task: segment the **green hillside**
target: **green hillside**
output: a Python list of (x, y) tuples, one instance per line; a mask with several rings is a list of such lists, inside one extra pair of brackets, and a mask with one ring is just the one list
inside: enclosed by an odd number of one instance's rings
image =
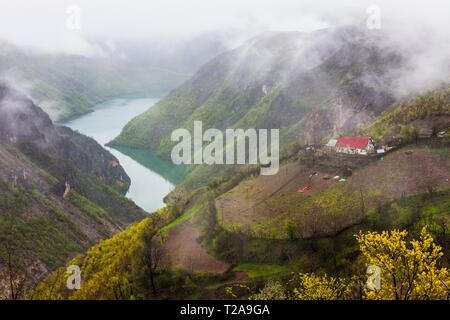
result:
[[(170, 141), (170, 133), (177, 128), (185, 128), (192, 130), (194, 120), (202, 120), (204, 129), (211, 128), (281, 128), (283, 141), (290, 141), (300, 136), (302, 127), (306, 131), (304, 122), (312, 111), (333, 110), (337, 99), (341, 97), (351, 103), (351, 99), (360, 99), (362, 104), (367, 100), (371, 100), (370, 106), (358, 106), (359, 110), (352, 113), (365, 112), (371, 115), (381, 113), (392, 101), (388, 95), (389, 79), (381, 80), (386, 70), (396, 67), (398, 60), (392, 52), (377, 48), (375, 39), (366, 39), (351, 35), (340, 41), (330, 41), (336, 34), (321, 31), (312, 34), (294, 33), (269, 33), (250, 40), (237, 49), (222, 54), (205, 65), (190, 79), (149, 110), (129, 122), (112, 144), (154, 149), (161, 155), (167, 158), (174, 143)], [(372, 99), (376, 94), (387, 99)], [(371, 83), (363, 82), (363, 78), (373, 79)], [(348, 98), (348, 93), (354, 96)]]
[[(332, 236), (296, 239), (264, 239), (246, 236), (240, 232), (229, 233), (217, 226), (212, 226), (210, 215), (214, 212), (200, 211), (194, 212), (198, 219), (201, 230), (208, 233), (202, 235), (206, 246), (211, 239), (215, 239), (211, 248), (217, 256), (237, 264), (232, 270), (220, 275), (202, 272), (190, 272), (187, 266), (180, 266), (174, 269), (166, 267), (156, 258), (166, 254), (161, 248), (158, 237), (152, 238), (159, 233), (158, 228), (168, 222), (165, 216), (148, 218), (123, 232), (93, 247), (87, 252), (67, 262), (66, 266), (77, 265), (82, 269), (83, 284), (80, 290), (68, 290), (66, 285), (67, 275), (64, 268), (60, 268), (49, 276), (34, 290), (28, 294), (27, 299), (182, 299), (189, 299), (201, 297), (216, 298), (231, 298), (226, 293), (226, 287), (235, 283), (257, 289), (267, 280), (286, 281), (292, 276), (292, 272), (324, 272), (350, 278), (353, 274), (364, 274), (358, 244), (353, 235), (361, 230), (389, 230), (395, 228), (407, 229), (413, 237), (417, 238), (423, 226), (427, 226), (437, 243), (444, 247), (444, 265), (448, 265), (449, 244), (448, 240), (449, 190), (446, 188), (432, 193), (421, 193), (399, 198), (385, 203), (376, 209), (369, 210), (359, 223)], [(231, 275), (237, 272), (245, 272), (251, 278), (237, 283)], [(207, 227), (215, 229), (216, 234), (206, 231)], [(359, 295), (355, 292), (353, 299)]]
[(450, 88), (448, 84), (443, 84), (438, 88), (427, 92), (419, 96), (408, 97), (391, 106), (373, 122), (362, 131), (362, 134), (369, 135), (381, 143), (398, 142), (399, 138), (403, 140), (402, 143), (406, 143), (416, 141), (420, 136), (420, 132), (424, 129), (429, 131), (432, 136), (436, 137), (442, 129), (447, 132), (445, 138), (448, 142), (449, 137), (448, 130), (444, 130), (448, 127), (450, 116)]
[(82, 269), (83, 284), (81, 290), (68, 290), (66, 285), (67, 275), (64, 267), (57, 270), (46, 278), (36, 289), (29, 292), (26, 299), (66, 299), (73, 300), (108, 299), (112, 300), (159, 299), (181, 299), (194, 297), (208, 286), (220, 284), (228, 279), (229, 275), (219, 275), (206, 272), (190, 272), (181, 266), (174, 268), (167, 267), (162, 263), (165, 253), (161, 251), (161, 241), (157, 236), (161, 234), (159, 229), (174, 219), (170, 217), (172, 208), (167, 208), (154, 214), (110, 239), (101, 242), (86, 252), (70, 260), (67, 265), (77, 265)]
[[(394, 230), (407, 230), (411, 239), (418, 239), (424, 225), (443, 253), (439, 267), (449, 267), (449, 216), (450, 212), (449, 191), (450, 154), (445, 137), (431, 143), (436, 137), (417, 142), (405, 140), (406, 145), (380, 158), (376, 157), (365, 163), (357, 163), (348, 177), (342, 182), (329, 178), (346, 171), (344, 165), (327, 153), (317, 153), (314, 166), (309, 164), (299, 143), (291, 144), (283, 157), (285, 165), (274, 176), (257, 176), (251, 167), (230, 170), (218, 179), (212, 179), (207, 188), (200, 189), (188, 200), (183, 199), (178, 204), (182, 211), (174, 211), (172, 206), (168, 206), (157, 214), (68, 262), (66, 266), (73, 264), (79, 265), (83, 270), (85, 285), (78, 291), (67, 290), (65, 268), (58, 269), (28, 295), (27, 299), (138, 299), (187, 298), (230, 299), (228, 288), (248, 288), (236, 294), (242, 298), (248, 297), (249, 291), (255, 292), (277, 280), (287, 292), (294, 273), (331, 274), (342, 279), (350, 291), (346, 292), (344, 299), (360, 299), (365, 279), (365, 267), (361, 249), (355, 237), (359, 232)], [(234, 267), (222, 274), (192, 271), (188, 261), (176, 268), (170, 267), (158, 260), (173, 253), (167, 243), (175, 242), (182, 253), (195, 256), (190, 240), (183, 240), (183, 233), (196, 231), (200, 235), (195, 239), (213, 256)], [(410, 101), (426, 102), (429, 94), (410, 100), (401, 101), (372, 122), (378, 126), (389, 127), (392, 123), (390, 114), (405, 113), (399, 105), (416, 110), (427, 119), (445, 116), (446, 98), (422, 107), (438, 110), (425, 112)], [(312, 185), (311, 189), (302, 194), (296, 191), (306, 185)], [(405, 122), (409, 124), (422, 116), (412, 115)], [(181, 237), (178, 243), (170, 237)]]
[[(216, 128), (223, 130), (227, 128), (272, 128), (281, 129), (281, 147), (285, 148), (291, 142), (300, 140), (304, 143), (320, 143), (324, 137), (362, 128), (395, 101), (389, 92), (390, 72), (400, 65), (401, 57), (392, 50), (378, 47), (379, 38), (367, 38), (354, 31), (339, 32), (322, 30), (309, 34), (294, 32), (277, 32), (265, 34), (248, 41), (238, 48), (220, 55), (205, 65), (191, 78), (147, 111), (133, 119), (124, 127), (120, 135), (112, 141), (110, 145), (123, 145), (139, 148), (153, 148), (161, 157), (169, 158), (174, 143), (169, 139), (173, 129), (186, 128), (191, 131), (195, 120), (203, 120), (203, 129)], [(223, 166), (190, 166), (188, 175), (183, 186), (191, 190), (206, 185), (211, 179), (225, 175)], [(346, 117), (346, 121), (341, 121), (341, 117)]]
[[(385, 46), (378, 46), (383, 39), (372, 37), (348, 29), (337, 31), (324, 30), (308, 34), (293, 32), (268, 33), (250, 40), (237, 49), (224, 53), (202, 67), (196, 74), (153, 107), (127, 124), (121, 133), (111, 144), (150, 149), (167, 158), (173, 145), (169, 136), (175, 128), (193, 129), (193, 120), (203, 120), (203, 128), (281, 128), (280, 169), (276, 175), (259, 175), (259, 165), (229, 166), (190, 165), (184, 181), (166, 197), (168, 205), (148, 218), (66, 262), (65, 266), (52, 273), (34, 290), (29, 293), (27, 299), (216, 299), (245, 298), (263, 288), (269, 290), (275, 280), (284, 292), (296, 293), (288, 299), (304, 299), (301, 292), (307, 284), (295, 278), (333, 277), (332, 284), (344, 284), (348, 290), (337, 299), (362, 299), (366, 282), (367, 248), (373, 246), (372, 256), (392, 254), (396, 263), (409, 265), (436, 253), (430, 266), (438, 268), (445, 282), (434, 297), (444, 298), (449, 257), (450, 174), (448, 89), (446, 85), (424, 93), (417, 93), (397, 101), (391, 92), (392, 76), (402, 65), (402, 56)], [(371, 135), (377, 146), (387, 144), (397, 146), (386, 154), (365, 156), (334, 154), (319, 149), (325, 139), (343, 135)], [(81, 266), (84, 283), (80, 290), (67, 290), (65, 268), (73, 264)], [(415, 254), (397, 255), (405, 247), (398, 238), (381, 244), (389, 234), (396, 234), (396, 230), (408, 231), (408, 247)], [(364, 234), (376, 238), (372, 231), (381, 233), (380, 239), (361, 243)], [(311, 285), (315, 298), (326, 281)], [(431, 130), (430, 136), (421, 136), (422, 129)], [(305, 147), (314, 143), (317, 148), (311, 152)], [(422, 237), (427, 244), (412, 242)], [(101, 217), (102, 211), (93, 209), (96, 215)], [(209, 262), (199, 268), (199, 260)], [(241, 292), (233, 296), (233, 287)], [(424, 272), (419, 277), (430, 275)]]

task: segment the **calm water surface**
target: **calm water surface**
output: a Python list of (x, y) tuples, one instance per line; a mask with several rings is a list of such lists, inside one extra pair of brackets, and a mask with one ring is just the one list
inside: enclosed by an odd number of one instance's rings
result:
[(65, 125), (84, 134), (93, 138), (118, 158), (131, 180), (131, 186), (126, 196), (134, 201), (135, 203), (148, 212), (152, 212), (159, 208), (164, 206), (163, 197), (173, 189), (175, 185), (181, 182), (184, 177), (185, 172), (184, 167), (175, 165), (170, 161), (165, 160), (157, 156), (153, 150), (140, 150), (124, 147), (108, 147), (104, 145), (117, 136), (129, 120), (145, 111), (156, 103), (160, 99), (154, 98), (144, 98), (134, 99), (116, 98), (95, 106), (94, 111), (63, 123)]

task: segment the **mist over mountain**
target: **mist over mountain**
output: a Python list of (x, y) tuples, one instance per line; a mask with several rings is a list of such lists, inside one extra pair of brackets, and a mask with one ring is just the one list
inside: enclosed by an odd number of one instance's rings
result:
[[(381, 31), (371, 31), (363, 26), (354, 25), (320, 30), (309, 33), (295, 32), (267, 32), (248, 40), (237, 48), (219, 55), (204, 65), (191, 78), (146, 112), (129, 122), (112, 144), (155, 149), (164, 157), (169, 157), (173, 142), (169, 140), (171, 132), (177, 128), (192, 129), (194, 120), (202, 120), (204, 128), (217, 128), (221, 130), (228, 128), (270, 128), (281, 129), (281, 147), (293, 141), (300, 141), (304, 144), (322, 144), (326, 139), (364, 128), (392, 104), (408, 94), (422, 94), (425, 90), (434, 88), (449, 80), (449, 59), (439, 54), (429, 55), (431, 48), (412, 50), (418, 43), (411, 40), (406, 47), (403, 42), (396, 43), (396, 37)], [(220, 168), (198, 168), (210, 173), (198, 176), (221, 175)], [(435, 65), (417, 63), (426, 57), (433, 61), (443, 60)], [(185, 185), (198, 186), (199, 181), (191, 181)], [(417, 78), (422, 75), (420, 86)]]
[(33, 48), (16, 46), (3, 40), (0, 44), (0, 81), (20, 91), (41, 105), (54, 120), (60, 120), (91, 111), (94, 105), (112, 97), (123, 95), (148, 96), (158, 96), (164, 94), (185, 79), (186, 75), (161, 68), (152, 67), (145, 64), (130, 66), (110, 58), (90, 58), (85, 56), (49, 53)]
[[(242, 299), (271, 300), (448, 299), (450, 255), (449, 218), (450, 194), (450, 6), (440, 1), (406, 1), (302, 0), (253, 0), (87, 1), (16, 1), (3, 3), (0, 12), (0, 71), (0, 299)], [(170, 137), (176, 129), (187, 129), (193, 137), (195, 121), (202, 121), (202, 131), (216, 128), (217, 137), (227, 129), (280, 129), (279, 150), (270, 154), (276, 158), (276, 174), (259, 174), (267, 164), (190, 164), (178, 167), (169, 161), (175, 143)], [(372, 266), (378, 266), (382, 277), (380, 290), (367, 290)], [(79, 289), (70, 290), (68, 267), (83, 270)], [(156, 201), (148, 215), (135, 202), (146, 205), (142, 199)], [(163, 171), (169, 170), (174, 182), (169, 182)], [(77, 121), (58, 122), (79, 116)]]
[[(401, 69), (402, 55), (393, 47), (383, 47), (383, 35), (370, 35), (363, 28), (346, 27), (333, 30), (324, 29), (310, 33), (292, 32), (268, 32), (247, 41), (239, 47), (218, 56), (200, 68), (194, 76), (170, 94), (156, 106), (127, 125), (117, 142), (126, 137), (129, 131), (134, 146), (151, 146), (158, 149), (167, 146), (167, 137), (162, 144), (159, 140), (174, 129), (176, 125), (191, 128), (193, 120), (203, 120), (206, 127), (214, 127), (222, 129), (233, 127), (281, 128), (287, 130), (306, 117), (311, 111), (332, 109), (337, 98), (344, 97), (346, 92), (350, 94), (343, 103), (350, 113), (346, 118), (363, 114), (372, 117), (380, 113), (394, 101), (392, 89), (393, 75)], [(351, 99), (370, 100), (371, 106), (353, 106), (360, 109), (353, 110)], [(324, 134), (337, 134), (339, 130), (346, 130), (345, 124), (341, 124), (331, 132), (324, 132)], [(381, 100), (372, 101), (378, 93)], [(364, 125), (362, 119), (356, 126)], [(299, 136), (299, 130), (294, 135)]]
[(197, 36), (191, 39), (150, 39), (147, 41), (136, 41), (125, 39), (116, 39), (116, 40), (97, 38), (91, 39), (92, 43), (97, 44), (105, 53), (111, 59), (121, 64), (136, 68), (149, 68), (162, 69), (187, 75), (191, 75), (197, 71), (199, 67), (219, 54), (229, 49), (230, 39), (234, 39), (235, 35), (231, 33), (223, 32), (212, 32)]
[[(66, 127), (54, 126), (47, 114), (29, 99), (16, 90), (0, 85), (0, 239), (2, 250), (11, 249), (9, 253), (26, 264), (21, 270), (28, 276), (21, 290), (27, 290), (72, 256), (85, 250), (90, 246), (122, 230), (128, 225), (143, 218), (145, 214), (142, 210), (120, 194), (129, 188), (130, 179), (115, 157), (92, 139), (75, 132)], [(3, 299), (9, 297), (10, 289), (7, 278), (2, 276), (0, 280), (0, 292)], [(4, 275), (8, 267), (8, 261), (0, 259), (0, 270)]]

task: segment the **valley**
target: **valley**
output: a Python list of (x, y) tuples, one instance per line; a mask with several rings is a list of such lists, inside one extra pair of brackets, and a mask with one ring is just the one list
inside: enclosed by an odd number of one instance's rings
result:
[(180, 183), (184, 177), (184, 169), (182, 165), (178, 166), (169, 161), (160, 158), (151, 150), (136, 150), (124, 147), (112, 148), (105, 145), (117, 135), (125, 124), (131, 119), (146, 110), (160, 99), (154, 98), (143, 98), (139, 99), (121, 98), (114, 99), (100, 104), (93, 107), (94, 111), (89, 113), (61, 123), (73, 129), (94, 139), (101, 145), (114, 155), (130, 177), (131, 183), (125, 195), (146, 211), (151, 213), (164, 206), (163, 198), (173, 189), (175, 184)]
[(22, 47), (0, 39), (0, 80), (31, 98), (47, 112), (54, 121), (68, 120), (72, 117), (88, 113), (93, 111), (93, 106), (119, 96), (127, 96), (131, 98), (161, 95), (186, 79), (187, 75), (165, 69), (143, 66), (130, 66), (123, 61), (114, 61), (105, 57), (88, 57), (77, 55), (55, 54), (40, 51), (33, 48)]
[[(129, 96), (127, 87), (112, 98), (106, 94), (90, 101), (88, 109), (74, 110), (55, 126), (46, 112), (31, 100), (12, 88), (0, 85), (0, 273), (9, 275), (11, 281), (0, 281), (5, 298), (72, 300), (219, 299), (339, 299), (373, 299), (375, 293), (366, 291), (367, 265), (382, 266), (389, 289), (374, 298), (388, 299), (404, 297), (444, 299), (448, 293), (450, 257), (450, 86), (448, 81), (424, 85), (422, 89), (401, 95), (397, 90), (404, 80), (400, 75), (410, 67), (409, 57), (384, 34), (373, 34), (357, 26), (305, 32), (265, 32), (218, 56), (206, 63), (191, 77), (160, 98), (151, 98), (147, 95)], [(188, 137), (203, 139), (202, 130), (215, 129), (215, 139), (222, 140), (227, 129), (241, 130), (279, 130), (280, 146), (265, 153), (273, 162), (251, 161), (241, 164), (223, 163), (223, 154), (228, 148), (221, 143), (213, 155), (222, 159), (213, 164), (202, 161), (202, 149), (189, 142), (183, 152), (187, 165), (177, 165), (169, 160), (176, 144), (171, 134), (181, 127)], [(77, 291), (67, 288), (66, 268), (76, 264), (82, 271), (82, 286)], [(260, 174), (265, 167), (280, 164), (275, 175)], [(138, 81), (137, 85), (154, 89), (145, 81)], [(415, 280), (409, 279), (412, 264)], [(360, 141), (361, 146), (352, 145), (352, 141)], [(399, 288), (395, 278), (403, 279)]]

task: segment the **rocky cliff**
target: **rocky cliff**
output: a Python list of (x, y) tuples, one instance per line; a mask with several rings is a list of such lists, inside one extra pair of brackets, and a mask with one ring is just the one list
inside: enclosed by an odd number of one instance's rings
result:
[(116, 158), (92, 139), (75, 132), (68, 128), (55, 126), (45, 112), (31, 101), (14, 90), (0, 85), (0, 298), (9, 298), (21, 294), (71, 257), (85, 250), (102, 239), (107, 238), (122, 230), (128, 225), (143, 218), (146, 214), (133, 203), (120, 194), (129, 187), (130, 180)]

